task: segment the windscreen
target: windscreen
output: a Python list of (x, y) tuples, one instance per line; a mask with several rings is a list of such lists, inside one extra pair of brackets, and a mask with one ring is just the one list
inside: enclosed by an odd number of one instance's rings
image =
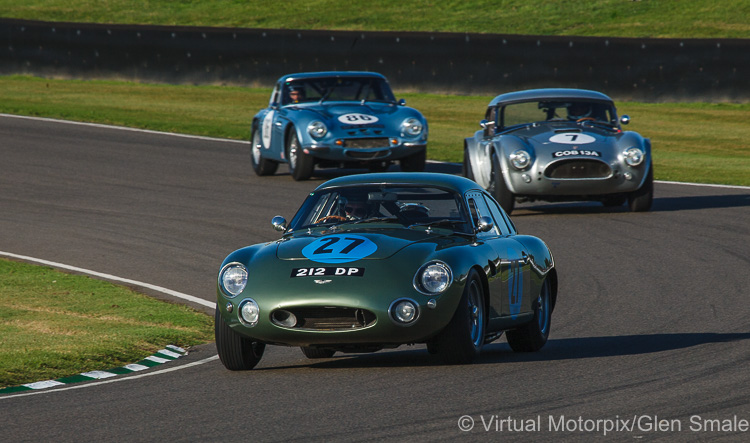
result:
[(331, 224), (381, 222), (391, 222), (406, 226), (418, 224), (429, 224), (434, 222), (449, 223), (456, 231), (469, 232), (468, 219), (459, 194), (453, 191), (435, 187), (418, 186), (367, 185), (365, 186), (333, 188), (314, 192), (310, 195), (292, 221), (290, 227), (294, 230)]

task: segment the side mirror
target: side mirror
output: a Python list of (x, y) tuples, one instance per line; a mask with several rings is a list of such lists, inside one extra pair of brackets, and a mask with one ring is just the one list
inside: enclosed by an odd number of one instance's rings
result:
[(479, 233), (487, 232), (493, 229), (494, 225), (492, 219), (488, 216), (481, 216), (478, 221), (478, 225), (476, 231)]
[(276, 216), (272, 218), (271, 222), (273, 226), (276, 231), (280, 231), (282, 232), (286, 230), (286, 226), (287, 222), (285, 218), (282, 216)]
[(270, 104), (270, 107), (275, 110), (279, 108), (280, 104), (278, 102), (274, 102)]
[(623, 125), (626, 125), (630, 123), (630, 117), (627, 115), (623, 115), (620, 120)]
[(398, 104), (402, 106), (405, 106), (406, 104), (406, 100), (404, 99), (400, 99), (399, 101), (398, 99)]

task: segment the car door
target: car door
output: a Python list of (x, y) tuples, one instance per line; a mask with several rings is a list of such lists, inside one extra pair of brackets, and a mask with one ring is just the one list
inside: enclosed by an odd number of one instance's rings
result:
[(491, 306), (495, 307), (490, 309), (490, 322), (493, 317), (509, 319), (512, 323), (520, 314), (531, 311), (531, 268), (527, 253), (524, 249), (523, 245), (513, 238), (516, 233), (515, 228), (499, 207), (496, 201), (487, 194), (482, 192), (478, 192), (469, 196), (473, 200), (479, 214), (491, 217), (494, 225), (493, 229), (487, 233), (483, 233), (481, 238), (488, 243), (497, 255), (496, 273), (489, 281)]

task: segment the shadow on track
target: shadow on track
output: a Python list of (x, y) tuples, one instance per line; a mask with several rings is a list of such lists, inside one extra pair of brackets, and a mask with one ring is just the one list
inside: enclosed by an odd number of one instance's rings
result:
[[(534, 353), (514, 353), (506, 343), (499, 343), (486, 346), (474, 364), (492, 364), (571, 360), (645, 354), (682, 349), (708, 344), (733, 342), (750, 339), (750, 333), (679, 333), (675, 334), (661, 334), (573, 338), (550, 340), (541, 351)], [(337, 354), (332, 359), (319, 361), (309, 360), (309, 367), (317, 369), (334, 369), (438, 366), (442, 365), (438, 357), (430, 354), (421, 346), (420, 348), (399, 349), (366, 354)], [(299, 364), (294, 366), (272, 367), (256, 370), (273, 370), (299, 368)]]

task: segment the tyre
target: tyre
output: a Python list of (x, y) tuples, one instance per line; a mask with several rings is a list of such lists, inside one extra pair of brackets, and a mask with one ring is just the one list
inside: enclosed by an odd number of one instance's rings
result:
[(486, 324), (485, 297), (482, 284), (476, 270), (470, 270), (465, 288), (458, 306), (450, 322), (434, 341), (428, 344), (428, 351), (432, 353), (436, 352), (440, 357), (442, 361), (448, 364), (467, 364), (472, 362), (479, 354), (484, 343)]
[(649, 165), (649, 171), (643, 185), (637, 190), (631, 193), (628, 197), (628, 205), (631, 212), (645, 212), (650, 210), (653, 202), (653, 165)]
[(507, 331), (506, 337), (511, 348), (516, 352), (534, 352), (540, 350), (546, 343), (549, 335), (551, 322), (551, 292), (549, 279), (545, 279), (539, 296), (536, 302), (536, 306), (533, 320), (529, 323), (518, 329)]
[(490, 186), (488, 190), (495, 198), (508, 215), (514, 210), (515, 196), (510, 192), (505, 183), (499, 159), (496, 153), (494, 151), (491, 156), (491, 163)]
[(290, 174), (295, 181), (300, 181), (309, 179), (312, 174), (314, 166), (314, 160), (312, 156), (303, 152), (301, 146), (299, 139), (295, 130), (292, 127), (288, 135), (286, 143), (286, 156), (288, 161)]
[(335, 354), (335, 350), (322, 349), (310, 347), (301, 347), (302, 352), (306, 357), (310, 359), (314, 359), (331, 358)]
[(256, 127), (253, 127), (251, 138), (252, 143), (251, 148), (251, 156), (253, 169), (258, 176), (262, 176), (273, 175), (276, 171), (278, 166), (277, 162), (262, 158), (262, 145), (260, 133)]
[(464, 149), (463, 168), (462, 172), (465, 177), (471, 180), (474, 180), (474, 176), (468, 151), (468, 147), (465, 147)]
[(424, 171), (426, 162), (426, 149), (422, 149), (421, 151), (399, 160), (400, 169), (404, 172), (420, 172)]
[(265, 344), (253, 341), (246, 337), (242, 336), (231, 329), (221, 317), (218, 308), (215, 313), (215, 335), (217, 351), (222, 363), (227, 369), (235, 371), (242, 370), (249, 370), (255, 367), (261, 359), (265, 348)]

